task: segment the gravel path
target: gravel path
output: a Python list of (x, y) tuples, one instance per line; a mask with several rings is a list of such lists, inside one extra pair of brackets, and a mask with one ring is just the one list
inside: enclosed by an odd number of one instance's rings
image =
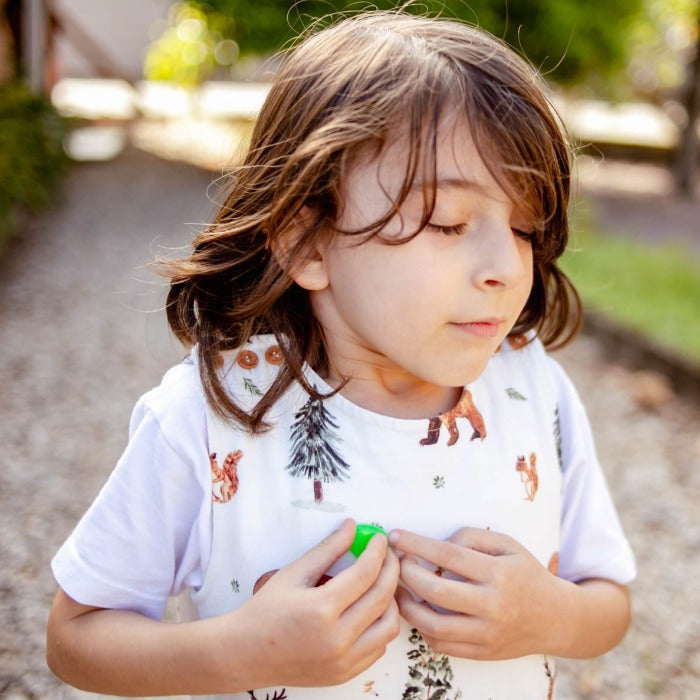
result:
[[(44, 626), (54, 587), (48, 565), (51, 557), (103, 483), (124, 444), (131, 406), (142, 392), (158, 382), (163, 371), (182, 356), (181, 348), (168, 336), (162, 314), (155, 313), (162, 303), (163, 287), (143, 268), (158, 247), (185, 244), (195, 227), (184, 224), (206, 220), (212, 211), (204, 196), (212, 175), (188, 166), (162, 161), (132, 149), (110, 164), (77, 165), (67, 179), (63, 204), (28, 226), (26, 234), (0, 263), (0, 551), (0, 697), (9, 699), (67, 699), (97, 697), (69, 689), (53, 678), (44, 663)], [(597, 435), (599, 450), (623, 521), (639, 559), (639, 579), (634, 585), (635, 622), (623, 645), (596, 661), (562, 663), (558, 682), (561, 698), (694, 700), (700, 697), (700, 468), (700, 407), (672, 397), (653, 411), (642, 408), (638, 397), (645, 378), (606, 361), (595, 338), (583, 337), (559, 356), (581, 389)]]

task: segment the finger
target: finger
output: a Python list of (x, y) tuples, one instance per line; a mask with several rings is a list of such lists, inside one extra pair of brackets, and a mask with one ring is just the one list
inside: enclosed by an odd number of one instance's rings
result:
[(307, 587), (313, 587), (321, 577), (348, 549), (353, 540), (355, 531), (355, 523), (351, 520), (346, 520), (340, 526), (317, 545), (292, 563), (283, 570), (286, 576), (290, 577), (292, 581)]
[(404, 530), (393, 530), (389, 535), (390, 544), (395, 548), (405, 553), (430, 562), (443, 569), (448, 570), (466, 579), (478, 581), (483, 581), (487, 579), (492, 565), (491, 556), (450, 541), (444, 541), (426, 537)]
[(457, 613), (438, 613), (424, 602), (416, 601), (406, 589), (400, 588), (397, 592), (397, 602), (401, 616), (412, 626), (418, 629), (424, 637), (444, 642), (480, 645), (483, 638), (484, 622), (479, 618)]
[(369, 661), (368, 666), (382, 656), (386, 650), (386, 646), (400, 634), (401, 629), (399, 608), (393, 597), (384, 612), (369, 626), (360, 634), (353, 646), (353, 650), (359, 657)]
[(469, 549), (493, 556), (498, 556), (515, 553), (519, 550), (517, 542), (507, 535), (489, 530), (478, 528), (465, 527), (454, 533), (449, 539), (449, 541)]
[(430, 637), (427, 633), (420, 633), (424, 640), (434, 652), (460, 658), (483, 661), (488, 660), (500, 660), (510, 658), (506, 655), (498, 655), (490, 651), (488, 647), (478, 644), (467, 642), (452, 642)]
[(401, 581), (420, 598), (430, 603), (449, 610), (470, 615), (482, 615), (484, 611), (484, 592), (482, 586), (463, 580), (456, 581), (446, 576), (437, 576), (434, 572), (423, 567), (412, 557), (405, 557), (401, 563)]
[(386, 536), (377, 533), (369, 542), (366, 548), (353, 564), (342, 571), (324, 585), (323, 589), (332, 599), (339, 611), (345, 610), (361, 597), (372, 587), (376, 580), (389, 550)]
[[(398, 558), (394, 552), (385, 547), (385, 556), (380, 568), (373, 582), (347, 609), (341, 616), (342, 623), (347, 624), (355, 638), (359, 637), (367, 628), (384, 615), (387, 609), (394, 605), (394, 595), (398, 584), (400, 569)], [(358, 567), (361, 562), (356, 563), (348, 572)]]

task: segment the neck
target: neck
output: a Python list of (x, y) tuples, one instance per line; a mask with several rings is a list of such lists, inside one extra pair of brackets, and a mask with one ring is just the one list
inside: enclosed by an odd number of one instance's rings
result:
[[(359, 406), (375, 413), (405, 419), (415, 419), (430, 418), (452, 409), (458, 403), (463, 387), (443, 387), (420, 381), (413, 376), (384, 373), (378, 368), (366, 368), (361, 374), (355, 371), (340, 392), (346, 399)], [(332, 370), (324, 379), (333, 388), (341, 385), (343, 374)]]

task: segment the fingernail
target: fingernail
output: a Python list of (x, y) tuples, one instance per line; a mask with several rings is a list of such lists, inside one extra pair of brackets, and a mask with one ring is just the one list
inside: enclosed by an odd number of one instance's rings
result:
[(398, 531), (394, 530), (393, 530), (389, 533), (388, 538), (390, 545), (394, 546), (398, 544), (400, 537)]

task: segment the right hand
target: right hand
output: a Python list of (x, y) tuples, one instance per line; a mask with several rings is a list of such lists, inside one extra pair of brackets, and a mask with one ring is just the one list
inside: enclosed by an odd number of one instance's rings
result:
[(375, 535), (356, 562), (320, 587), (316, 587), (317, 580), (350, 548), (355, 532), (355, 524), (349, 519), (319, 544), (291, 564), (275, 573), (243, 607), (224, 617), (237, 627), (238, 639), (243, 625), (249, 642), (244, 649), (236, 650), (246, 656), (253, 677), (261, 679), (254, 687), (283, 685), (308, 687), (340, 684), (356, 676), (383, 655), (387, 644), (399, 634), (399, 612), (394, 598), (400, 571), (398, 559), (382, 535)]

